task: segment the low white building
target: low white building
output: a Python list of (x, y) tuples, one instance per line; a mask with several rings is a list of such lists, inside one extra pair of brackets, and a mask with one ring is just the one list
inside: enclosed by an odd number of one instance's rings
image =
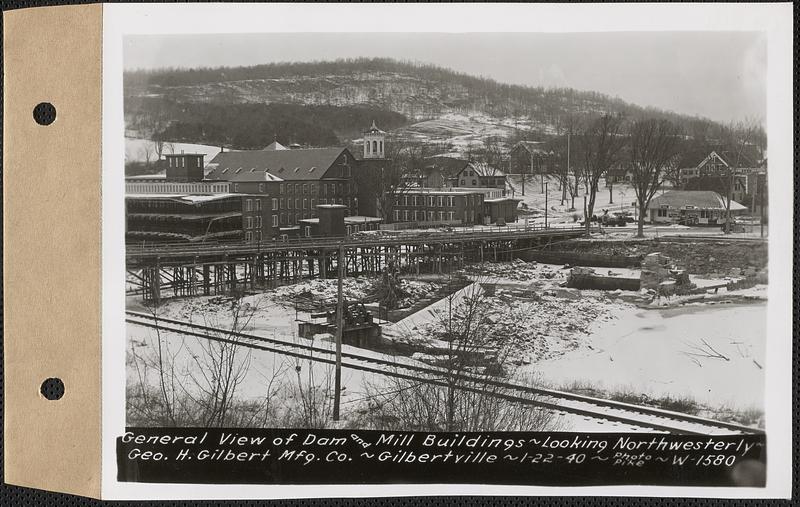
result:
[[(724, 223), (727, 210), (726, 199), (716, 192), (700, 190), (695, 191), (673, 190), (653, 198), (647, 210), (647, 217), (651, 223), (660, 223), (690, 225), (714, 225)], [(730, 209), (733, 215), (746, 211), (746, 207), (732, 199)]]

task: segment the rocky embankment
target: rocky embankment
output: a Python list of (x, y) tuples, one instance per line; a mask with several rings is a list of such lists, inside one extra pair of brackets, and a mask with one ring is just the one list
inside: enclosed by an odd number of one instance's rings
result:
[(709, 276), (713, 278), (730, 274), (736, 270), (743, 273), (749, 270), (760, 271), (768, 266), (768, 246), (766, 242), (720, 241), (684, 241), (648, 239), (644, 240), (618, 241), (590, 240), (574, 240), (559, 244), (559, 250), (604, 255), (630, 256), (639, 255), (643, 257), (654, 252), (658, 252), (672, 259), (689, 273)]

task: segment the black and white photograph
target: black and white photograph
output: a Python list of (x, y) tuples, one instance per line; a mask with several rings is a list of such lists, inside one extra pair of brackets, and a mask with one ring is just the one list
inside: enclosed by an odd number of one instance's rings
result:
[[(118, 435), (118, 475), (124, 481), (274, 484), (336, 481), (335, 470), (356, 470), (344, 483), (468, 483), (558, 486), (633, 485), (765, 487), (769, 341), (785, 338), (768, 332), (770, 277), (770, 244), (773, 221), (790, 219), (792, 211), (769, 205), (775, 170), (788, 185), (792, 169), (769, 164), (767, 35), (758, 31), (661, 31), (461, 32), (369, 31), (133, 34), (122, 36), (124, 143), (124, 259), (124, 435)], [(147, 462), (161, 452), (149, 444), (164, 444), (178, 455)], [(272, 442), (272, 449), (258, 448), (258, 434)]]

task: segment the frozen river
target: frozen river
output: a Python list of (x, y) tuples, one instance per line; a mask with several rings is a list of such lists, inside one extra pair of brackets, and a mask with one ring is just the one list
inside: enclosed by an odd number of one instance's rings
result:
[(766, 326), (766, 303), (747, 305), (701, 305), (662, 310), (626, 309), (616, 319), (596, 324), (585, 346), (557, 358), (530, 365), (548, 383), (563, 385), (578, 381), (608, 391), (627, 391), (655, 396), (692, 396), (696, 401), (713, 406), (726, 406), (740, 409), (763, 408)]

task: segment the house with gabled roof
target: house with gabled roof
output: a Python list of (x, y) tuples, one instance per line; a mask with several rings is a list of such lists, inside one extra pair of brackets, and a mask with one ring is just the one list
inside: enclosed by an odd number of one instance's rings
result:
[(453, 180), (454, 186), (463, 187), (506, 188), (506, 175), (503, 171), (483, 162), (471, 161), (463, 169), (456, 174)]
[(763, 161), (759, 162), (754, 159), (757, 154), (751, 149), (745, 149), (740, 153), (722, 150), (713, 150), (709, 153), (697, 152), (684, 156), (679, 171), (679, 185), (686, 190), (707, 190), (720, 192), (726, 194), (731, 178), (733, 184), (731, 192), (733, 200), (743, 202), (749, 202), (757, 191), (758, 175), (766, 173), (766, 165)]
[(545, 142), (531, 141), (520, 141), (509, 151), (509, 171), (513, 174), (529, 174), (539, 172), (547, 159), (553, 155), (552, 151), (548, 150)]

